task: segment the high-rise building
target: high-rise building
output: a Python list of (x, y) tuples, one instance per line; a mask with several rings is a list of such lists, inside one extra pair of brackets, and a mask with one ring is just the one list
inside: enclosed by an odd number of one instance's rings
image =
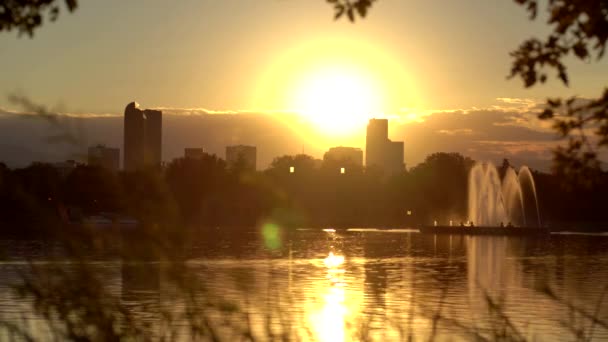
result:
[(103, 145), (97, 145), (88, 148), (88, 164), (100, 166), (114, 172), (118, 171), (119, 167), (120, 149), (116, 148), (109, 148)]
[(202, 159), (204, 154), (204, 149), (202, 148), (185, 148), (184, 151), (184, 156), (185, 158), (198, 159)]
[(384, 151), (389, 140), (388, 137), (388, 119), (370, 119), (370, 120), (367, 126), (365, 163), (367, 168), (373, 165), (383, 166), (385, 157), (383, 152)]
[(405, 170), (404, 159), (404, 142), (394, 142), (388, 139), (388, 119), (370, 119), (367, 127), (366, 144), (366, 167), (378, 167), (388, 173), (397, 173)]
[(400, 141), (390, 141), (390, 145), (388, 147), (386, 164), (387, 166), (387, 170), (392, 170), (392, 172), (400, 172), (405, 170), (404, 155), (404, 142)]
[(162, 134), (162, 112), (157, 110), (140, 110), (137, 102), (132, 102), (125, 107), (124, 126), (124, 169), (130, 171), (147, 167), (160, 167), (161, 162)]
[(257, 158), (257, 150), (255, 146), (237, 145), (233, 146), (226, 146), (226, 160), (228, 167), (233, 167), (239, 163), (243, 163), (242, 166), (251, 170), (256, 170)]
[(339, 161), (343, 161), (347, 160), (358, 166), (363, 166), (363, 152), (360, 148), (348, 147), (344, 147), (341, 146), (337, 147), (333, 147), (328, 150), (324, 155), (323, 160), (325, 161), (332, 160)]

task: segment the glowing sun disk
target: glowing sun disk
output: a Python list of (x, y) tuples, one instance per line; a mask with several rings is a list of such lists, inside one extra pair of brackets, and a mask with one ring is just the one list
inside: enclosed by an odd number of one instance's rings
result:
[(350, 133), (358, 127), (363, 127), (368, 118), (379, 112), (381, 106), (380, 99), (372, 81), (368, 80), (354, 72), (339, 70), (328, 70), (312, 75), (301, 84), (296, 93), (294, 102), (297, 109), (303, 116), (321, 130), (327, 133), (339, 134)]

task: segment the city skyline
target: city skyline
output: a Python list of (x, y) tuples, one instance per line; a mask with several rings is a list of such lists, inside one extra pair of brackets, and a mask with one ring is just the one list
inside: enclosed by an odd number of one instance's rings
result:
[[(124, 115), (123, 164), (120, 168), (120, 149), (99, 144), (88, 147), (87, 165), (95, 165), (115, 172), (121, 169), (127, 171), (133, 171), (156, 165), (162, 166), (162, 111), (148, 109), (140, 110), (138, 102), (130, 102), (125, 109)], [(343, 166), (352, 165), (363, 167), (363, 156), (365, 153), (365, 168), (377, 168), (387, 174), (394, 174), (406, 170), (403, 160), (404, 154), (404, 143), (391, 141), (388, 137), (389, 120), (371, 118), (368, 123), (366, 135), (366, 149), (342, 146), (332, 147), (323, 154), (323, 161), (345, 162)], [(225, 147), (224, 159), (228, 168), (242, 167), (253, 170), (257, 170), (257, 146), (239, 144)], [(202, 159), (207, 154), (202, 147), (184, 147), (183, 159)], [(342, 166), (342, 174), (346, 170)]]
[[(486, 160), (498, 163), (505, 157), (517, 165), (526, 164), (536, 169), (549, 170), (551, 163), (551, 149), (555, 146), (554, 133), (548, 128), (541, 132), (528, 127), (538, 121), (531, 112), (536, 105), (532, 102), (503, 99), (498, 102), (501, 109), (486, 109), (438, 112), (429, 115), (425, 121), (406, 123), (397, 119), (390, 118), (389, 135), (395, 140), (406, 140), (408, 145), (405, 161), (406, 165), (413, 166), (423, 161), (427, 155), (443, 151), (458, 152), (478, 160)], [(305, 153), (320, 159), (328, 149), (334, 146), (349, 146), (365, 149), (365, 127), (361, 128), (349, 137), (336, 136), (326, 143), (317, 143), (323, 138), (318, 135), (306, 133), (310, 125), (305, 123), (295, 127), (273, 115), (254, 113), (237, 113), (218, 115), (198, 112), (176, 113), (163, 108), (162, 156), (165, 162), (183, 155), (184, 146), (202, 146), (209, 154), (224, 155), (224, 147), (246, 142), (261, 148), (258, 153), (258, 165), (262, 169), (269, 165), (273, 158), (280, 155)], [(85, 138), (81, 146), (58, 143), (49, 144), (47, 139), (58, 131), (42, 120), (24, 120), (22, 114), (8, 113), (1, 116), (0, 129), (4, 133), (0, 151), (5, 163), (12, 167), (25, 167), (32, 161), (56, 162), (67, 159), (86, 159), (86, 148), (92, 145), (123, 146), (123, 113), (113, 115), (77, 117), (65, 114), (60, 116), (60, 122), (68, 128), (78, 127), (78, 133)], [(26, 135), (20, 134), (24, 129), (33, 133)]]
[[(537, 120), (535, 115), (547, 97), (575, 95), (585, 98), (597, 96), (606, 72), (606, 63), (569, 63), (568, 70), (573, 75), (567, 88), (555, 82), (525, 90), (519, 79), (506, 79), (511, 60), (510, 54), (524, 39), (546, 32), (541, 20), (529, 21), (523, 8), (508, 2), (446, 4), (435, 0), (418, 4), (382, 1), (373, 7), (373, 15), (353, 25), (345, 21), (331, 21), (331, 12), (323, 1), (260, 2), (254, 5), (231, 0), (219, 2), (148, 3), (147, 18), (166, 18), (161, 26), (132, 15), (141, 8), (140, 1), (81, 4), (76, 14), (65, 14), (57, 23), (50, 23), (31, 40), (11, 33), (0, 36), (4, 57), (12, 66), (0, 81), (0, 92), (6, 94), (21, 93), (59, 113), (89, 121), (82, 126), (103, 126), (102, 120), (122, 115), (122, 104), (136, 98), (148, 107), (162, 110), (165, 115), (188, 121), (181, 130), (190, 132), (167, 131), (164, 139), (173, 139), (177, 134), (193, 137), (179, 146), (168, 146), (162, 152), (168, 161), (179, 155), (183, 146), (210, 145), (209, 151), (221, 155), (224, 145), (238, 143), (243, 137), (238, 123), (222, 124), (225, 141), (205, 141), (206, 130), (194, 131), (200, 116), (220, 115), (230, 122), (235, 115), (256, 116), (256, 120), (274, 121), (270, 125), (299, 132), (298, 141), (287, 145), (280, 138), (270, 143), (287, 147), (282, 151), (272, 151), (260, 156), (260, 165), (269, 164), (271, 155), (297, 153), (302, 149), (319, 158), (328, 147), (340, 145), (363, 147), (365, 126), (369, 117), (388, 118), (395, 124), (391, 135), (401, 141), (405, 135), (417, 148), (406, 155), (406, 165), (416, 165), (430, 153), (447, 150), (465, 154), (479, 160), (499, 160), (505, 157), (548, 170), (555, 137), (549, 123)], [(31, 126), (10, 122), (14, 114), (25, 111), (4, 97), (0, 97), (0, 154), (12, 165), (23, 165), (26, 154), (32, 159), (56, 160), (64, 147), (46, 147), (31, 137), (14, 137), (12, 128), (39, 130)], [(117, 145), (114, 135), (106, 136), (88, 130), (89, 142)], [(261, 130), (254, 138), (256, 146), (269, 139)], [(228, 18), (235, 13), (243, 24), (235, 27)], [(126, 51), (137, 47), (138, 54), (104, 53), (108, 51)], [(491, 26), (495, 35), (487, 35), (477, 28)], [(156, 39), (165, 39), (167, 44), (162, 50), (156, 47)], [(96, 36), (96, 45), (83, 41), (85, 37)], [(36, 56), (50, 56), (44, 63), (39, 63)], [(268, 32), (260, 20), (275, 28)], [(247, 56), (247, 63), (239, 63), (239, 56)], [(408, 21), (397, 20), (407, 14)], [(252, 31), (242, 27), (258, 27)], [(236, 43), (228, 50), (228, 42)], [(151, 58), (131, 58), (144, 55)]]

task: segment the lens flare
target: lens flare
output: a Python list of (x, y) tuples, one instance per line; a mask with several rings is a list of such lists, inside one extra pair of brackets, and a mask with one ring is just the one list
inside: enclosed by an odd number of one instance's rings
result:
[(280, 230), (279, 226), (273, 223), (267, 223), (262, 226), (262, 234), (266, 248), (271, 249), (277, 249), (281, 247), (281, 243)]

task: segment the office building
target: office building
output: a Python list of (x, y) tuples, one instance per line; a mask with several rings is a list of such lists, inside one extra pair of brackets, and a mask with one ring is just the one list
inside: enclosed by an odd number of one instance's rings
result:
[(257, 158), (257, 150), (255, 146), (237, 145), (233, 146), (226, 146), (226, 161), (229, 168), (233, 168), (238, 163), (242, 163), (241, 165), (248, 169), (252, 170), (256, 170)]
[(341, 147), (333, 147), (328, 150), (324, 155), (323, 160), (326, 161), (330, 160), (341, 161), (348, 161), (358, 166), (363, 167), (363, 152), (360, 148), (348, 147)]
[(102, 167), (111, 171), (115, 172), (119, 170), (120, 150), (117, 148), (109, 148), (103, 145), (93, 146), (88, 148), (88, 165), (94, 165)]
[(202, 148), (185, 148), (184, 151), (184, 157), (188, 159), (202, 159), (204, 154), (204, 149)]
[(405, 169), (404, 158), (404, 142), (392, 142), (388, 137), (388, 119), (370, 119), (367, 127), (366, 144), (366, 168), (377, 167), (387, 173), (399, 173)]
[(161, 163), (162, 131), (162, 112), (157, 110), (141, 110), (136, 102), (132, 102), (125, 107), (124, 126), (124, 169), (130, 171), (150, 167), (160, 167)]

